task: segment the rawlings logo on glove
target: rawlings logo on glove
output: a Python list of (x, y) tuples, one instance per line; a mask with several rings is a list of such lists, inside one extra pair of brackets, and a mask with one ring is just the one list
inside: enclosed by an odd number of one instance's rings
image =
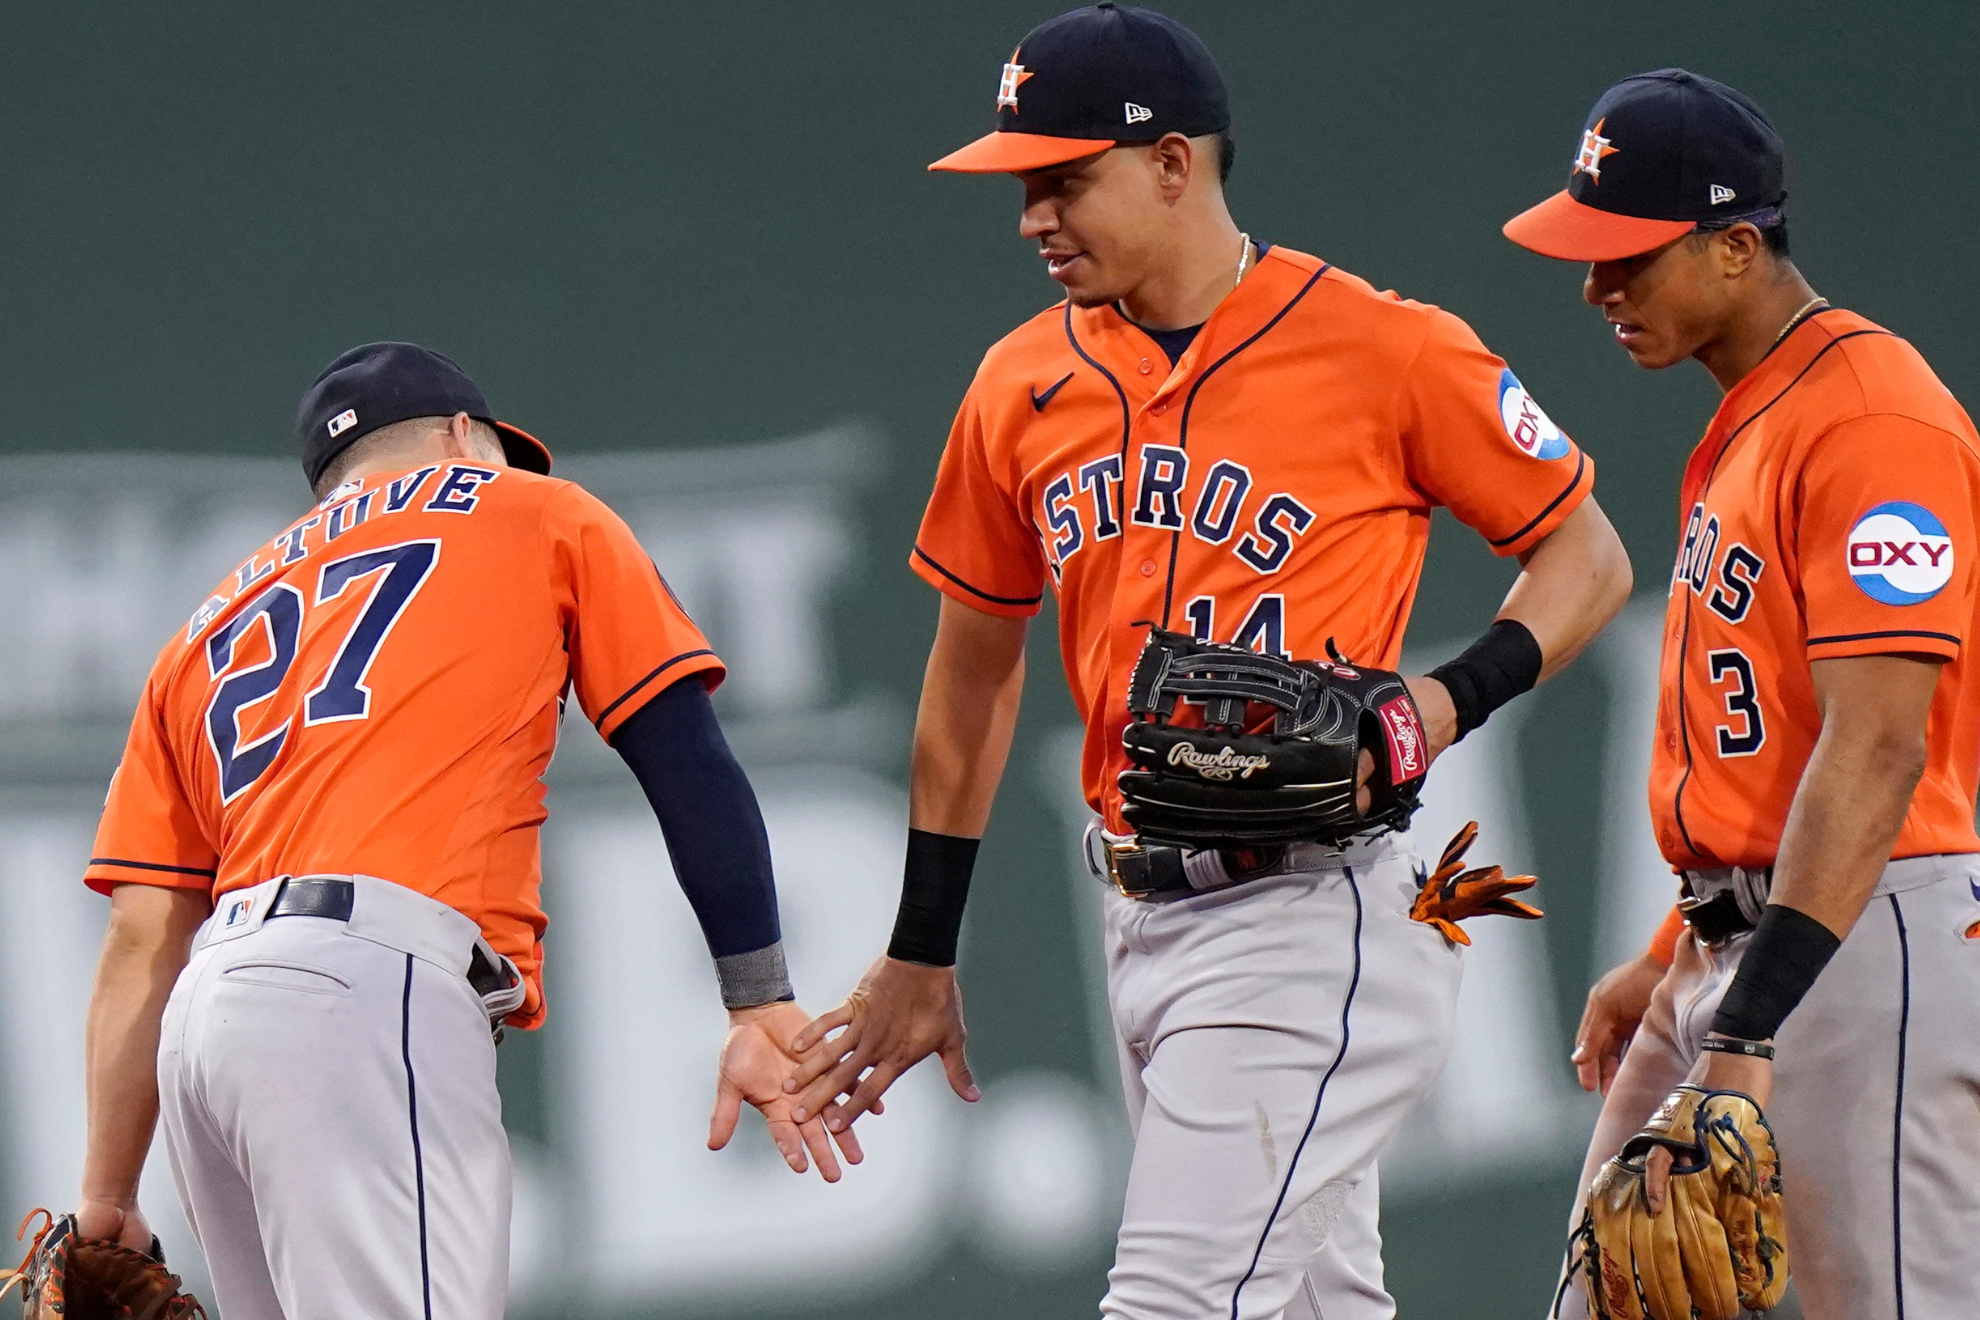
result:
[(1218, 748), (1214, 753), (1206, 754), (1191, 743), (1180, 742), (1173, 747), (1168, 758), (1169, 764), (1185, 766), (1207, 779), (1227, 781), (1233, 778), (1249, 778), (1253, 771), (1270, 768), (1270, 757), (1262, 755), (1244, 755), (1236, 753), (1228, 746)]
[(1425, 755), (1426, 740), (1415, 703), (1405, 694), (1383, 704), (1378, 710), (1389, 749), (1391, 765), (1396, 768), (1399, 778), (1411, 778), (1423, 775), (1428, 767)]

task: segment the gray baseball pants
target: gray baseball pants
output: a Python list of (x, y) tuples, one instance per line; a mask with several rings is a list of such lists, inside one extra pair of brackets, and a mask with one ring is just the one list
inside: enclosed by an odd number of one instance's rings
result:
[(1406, 836), (1391, 835), (1332, 854), (1329, 864), (1157, 904), (1110, 894), (1105, 915), (1109, 997), (1135, 1145), (1116, 1257), (1100, 1312), (1127, 1320), (1385, 1320), (1396, 1311), (1382, 1284), (1374, 1163), (1380, 1150), (1437, 1079), (1449, 1051), (1462, 959), (1437, 930), (1409, 918), (1421, 865)]
[[(1808, 1320), (1962, 1320), (1980, 1313), (1980, 942), (1965, 933), (1980, 917), (1980, 854), (1904, 858), (1889, 864), (1864, 914), (1779, 1034), (1773, 1093), (1765, 1112), (1780, 1144), (1791, 1276)], [(1579, 1224), (1589, 1182), (1689, 1071), (1746, 944), (1746, 935), (1707, 949), (1686, 933), (1614, 1080), (1588, 1150), (1569, 1226)], [(1567, 1291), (1557, 1314), (1575, 1320), (1588, 1314), (1578, 1279)]]

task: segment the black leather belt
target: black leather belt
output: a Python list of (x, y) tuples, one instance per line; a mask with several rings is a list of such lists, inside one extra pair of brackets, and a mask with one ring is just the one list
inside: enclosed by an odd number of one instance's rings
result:
[(268, 913), (268, 918), (291, 916), (306, 916), (348, 921), (354, 909), (355, 884), (348, 879), (326, 876), (287, 877), (282, 883)]
[[(1123, 896), (1140, 899), (1197, 892), (1184, 867), (1184, 849), (1164, 845), (1110, 844), (1104, 848), (1109, 879)], [(1285, 845), (1268, 847), (1220, 850), (1219, 855), (1231, 883), (1240, 883), (1275, 871), (1287, 854)]]
[[(354, 910), (356, 886), (349, 878), (331, 876), (287, 877), (282, 883), (265, 919), (303, 915), (348, 922)], [(513, 987), (515, 981), (509, 967), (490, 961), (478, 943), (473, 951), (466, 977), (477, 995), (485, 996)]]
[(1680, 913), (1697, 938), (1704, 944), (1715, 945), (1754, 929), (1756, 925), (1742, 912), (1734, 894), (1727, 890), (1707, 899), (1688, 897), (1678, 903)]

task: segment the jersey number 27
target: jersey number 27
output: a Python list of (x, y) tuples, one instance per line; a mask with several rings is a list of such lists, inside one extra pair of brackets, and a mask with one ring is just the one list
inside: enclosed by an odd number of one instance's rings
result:
[[(276, 729), (243, 746), (240, 741), (240, 712), (273, 696), (281, 688), (297, 658), (306, 606), (302, 590), (283, 582), (269, 588), (207, 640), (208, 673), (217, 684), (203, 721), (217, 765), (223, 802), (230, 802), (267, 772), (285, 744), (294, 721), (293, 712)], [(439, 540), (417, 540), (375, 549), (324, 564), (318, 576), (313, 604), (320, 605), (340, 597), (353, 582), (376, 575), (370, 596), (323, 677), (303, 700), (305, 726), (367, 718), (372, 695), (364, 680), (381, 645), (433, 569), (439, 554)], [(238, 644), (258, 624), (266, 629), (270, 657), (259, 664), (230, 672)]]

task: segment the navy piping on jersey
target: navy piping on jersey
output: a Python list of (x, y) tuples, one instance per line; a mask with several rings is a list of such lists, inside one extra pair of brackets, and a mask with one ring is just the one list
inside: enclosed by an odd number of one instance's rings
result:
[(1903, 1286), (1903, 1242), (1901, 1222), (1902, 1171), (1902, 1136), (1911, 988), (1908, 936), (1897, 894), (1888, 896), (1895, 923), (1901, 958), (1901, 1000), (1893, 1122), (1892, 1171), (1892, 1230), (1895, 1306), (1896, 1320), (1903, 1320), (1905, 1313)]
[(1813, 637), (1807, 639), (1806, 645), (1810, 646), (1886, 638), (1911, 637), (1941, 640), (1956, 646), (1961, 645), (1961, 638), (1956, 635), (1924, 630), (1885, 630), (1880, 631)]
[[(1126, 322), (1144, 333), (1160, 347), (1168, 359), (1172, 369), (1193, 343), (1205, 323), (1177, 329), (1157, 330), (1143, 325), (1131, 319), (1117, 301), (1113, 306)], [(1261, 241), (1251, 240), (1256, 252), (1253, 268), (1270, 250), (1271, 244)]]
[(946, 568), (916, 545), (913, 551), (914, 555), (951, 582), (983, 600), (997, 604), (1019, 606), (1027, 606), (1041, 604), (1043, 593), (1027, 598), (1009, 598), (992, 595), (975, 587)]
[(143, 862), (111, 858), (92, 857), (88, 863), (90, 867), (104, 866), (189, 875), (215, 879), (217, 872), (213, 870)]
[(1577, 448), (1577, 464), (1569, 484), (1531, 520), (1511, 535), (1489, 542), (1495, 549), (1516, 543), (1544, 521), (1577, 487), (1585, 471), (1586, 455)]
[[(1687, 848), (1696, 856), (1700, 852), (1690, 835), (1683, 816), (1683, 797), (1694, 767), (1694, 758), (1689, 733), (1684, 677), (1688, 672), (1688, 650), (1693, 601), (1693, 594), (1687, 586), (1683, 589), (1684, 612), (1680, 638), (1679, 677), (1677, 688), (1677, 718), (1685, 764), (1684, 769), (1673, 795), (1673, 815)], [(1836, 346), (1854, 337), (1889, 334), (1881, 330), (1856, 330), (1837, 336), (1819, 350), (1792, 380), (1764, 405), (1731, 432), (1715, 457), (1700, 490), (1697, 503), (1703, 505), (1708, 496), (1718, 468), (1741, 434), (1783, 398)], [(1803, 322), (1803, 326), (1813, 323), (1822, 313), (1818, 312)], [(1786, 342), (1802, 327), (1795, 327), (1782, 342)], [(1769, 353), (1779, 348), (1778, 343)]]
[(1341, 1009), (1341, 1042), (1334, 1059), (1321, 1079), (1309, 1120), (1293, 1153), (1272, 1210), (1261, 1232), (1249, 1266), (1233, 1290), (1230, 1313), (1231, 1320), (1238, 1320), (1240, 1296), (1243, 1288), (1255, 1274), (1269, 1235), (1286, 1200), (1302, 1154), (1314, 1130), (1329, 1083), (1342, 1064), (1350, 1042), (1350, 1012), (1357, 992), (1362, 962), (1363, 903), (1352, 867), (1343, 865), (1342, 872), (1354, 901), (1353, 957), (1351, 977)]
[[(1191, 386), (1185, 400), (1179, 426), (1177, 447), (1187, 452), (1189, 424), (1195, 399), (1210, 376), (1273, 329), (1306, 295), (1331, 268), (1331, 263), (1324, 263), (1278, 312), (1260, 329), (1202, 371)], [(1177, 530), (1172, 535), (1167, 578), (1165, 584), (1161, 626), (1165, 629), (1169, 627), (1181, 532)], [(1126, 461), (1124, 456), (1122, 488), (1126, 486)]]
[(706, 647), (675, 655), (636, 682), (617, 698), (607, 705), (593, 722), (601, 731), (604, 723), (618, 708), (668, 670), (681, 663), (694, 658), (713, 655), (713, 651)]
[(1113, 389), (1120, 404), (1122, 417), (1120, 450), (1121, 476), (1115, 488), (1115, 520), (1124, 530), (1127, 524), (1125, 509), (1125, 492), (1128, 480), (1128, 454), (1131, 432), (1131, 409), (1124, 390), (1115, 376), (1079, 344), (1071, 318), (1072, 306), (1070, 299), (1066, 302), (1063, 323), (1065, 336), (1076, 354), (1099, 373)]
[(417, 1118), (416, 1081), (410, 1045), (411, 1001), (415, 962), (414, 956), (406, 954), (406, 975), (402, 1003), (402, 1054), (407, 1080), (407, 1105), (415, 1170), (422, 1298), (426, 1320), (431, 1320), (433, 1313), (430, 1278), (430, 1268), (423, 1158)]

